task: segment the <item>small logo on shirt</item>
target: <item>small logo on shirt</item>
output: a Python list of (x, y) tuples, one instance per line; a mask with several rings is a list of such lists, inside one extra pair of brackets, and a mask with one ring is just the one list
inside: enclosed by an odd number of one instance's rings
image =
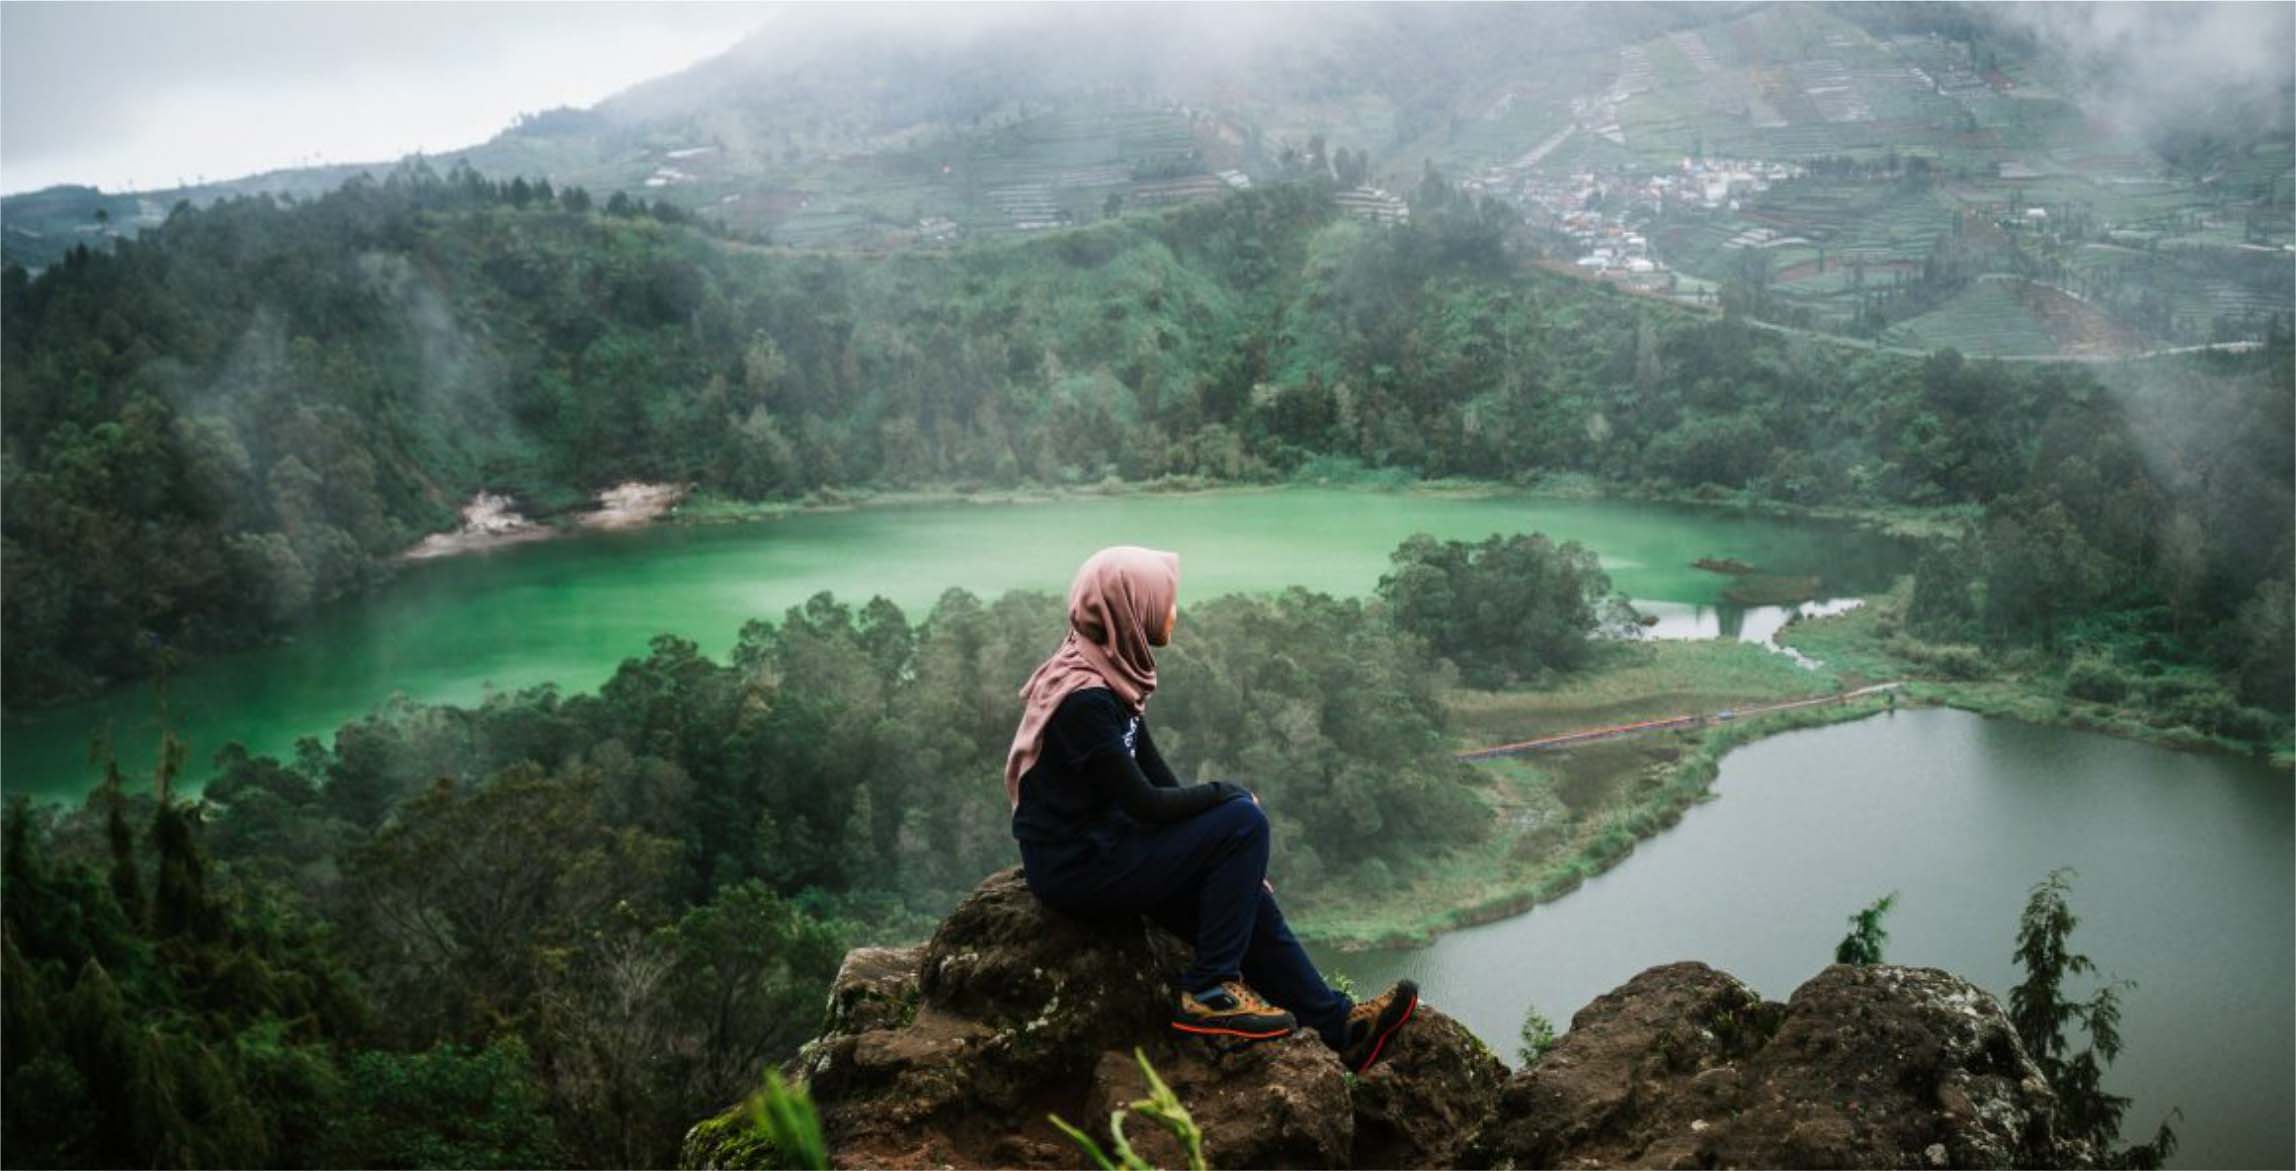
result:
[(1123, 736), (1123, 742), (1129, 755), (1136, 755), (1135, 744), (1140, 720), (1135, 716), (1128, 720)]

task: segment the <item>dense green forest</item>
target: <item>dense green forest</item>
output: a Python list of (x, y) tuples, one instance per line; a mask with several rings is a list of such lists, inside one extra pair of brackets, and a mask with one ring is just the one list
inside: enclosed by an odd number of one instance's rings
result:
[(1276, 479), (1342, 460), (1420, 475), (1526, 480), (1575, 473), (1608, 485), (1829, 505), (1984, 508), (1929, 613), (1970, 638), (2056, 644), (2067, 614), (2122, 612), (2165, 641), (2145, 657), (2207, 661), (2240, 673), (2246, 701), (2282, 711), (2288, 675), (2248, 661), (2255, 622), (2270, 618), (2290, 576), (2290, 329), (2280, 321), (2266, 350), (2096, 374), (2073, 366), (1908, 359), (1782, 336), (1519, 268), (1499, 210), (1428, 174), (1414, 193), (1411, 225), (1380, 229), (1339, 215), (1324, 183), (1287, 184), (1022, 242), (880, 258), (767, 250), (710, 235), (670, 207), (414, 165), (307, 202), (249, 198), (177, 212), (155, 232), (0, 281), (0, 391), (5, 393), (5, 702), (30, 707), (147, 674), (161, 650), (197, 654), (275, 637), (305, 611), (387, 576), (391, 554), (456, 521), (454, 507), (479, 488), (511, 491), (545, 515), (623, 477), (689, 480), (732, 499), (796, 499), (835, 488)]
[[(181, 746), (171, 749), (154, 798), (115, 774), (81, 809), (11, 807), (6, 841), (5, 1138), (12, 1158), (43, 1165), (664, 1166), (698, 1110), (739, 1097), (818, 1026), (824, 992), (848, 941), (917, 936), (983, 875), (1012, 861), (1006, 808), (994, 778), (1010, 738), (1012, 693), (1061, 621), (1058, 597), (1016, 592), (990, 603), (952, 590), (918, 623), (881, 598), (856, 611), (826, 595), (744, 630), (723, 664), (666, 635), (593, 694), (562, 695), (549, 684), (465, 709), (403, 703), (378, 711), (282, 762), (228, 747), (198, 802), (169, 796)], [(1488, 829), (1474, 771), (1445, 753), (1447, 666), (1370, 604), (1295, 590), (1272, 599), (1225, 597), (1190, 606), (1161, 665), (1171, 693), (1151, 709), (1174, 765), (1191, 776), (1251, 776), (1286, 844), (1280, 874), (1295, 905), (1341, 894), (1350, 882), (1392, 883)]]

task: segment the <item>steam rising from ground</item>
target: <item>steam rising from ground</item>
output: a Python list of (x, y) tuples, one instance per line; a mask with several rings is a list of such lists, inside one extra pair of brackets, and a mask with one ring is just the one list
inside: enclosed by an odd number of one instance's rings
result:
[(2281, 3), (2006, 4), (1996, 10), (2012, 24), (2032, 31), (2045, 49), (2062, 56), (2065, 75), (2083, 83), (2077, 96), (2094, 112), (2133, 128), (2156, 134), (2188, 129), (2238, 135), (2289, 124), (2291, 100), (2296, 100), (2296, 7)]

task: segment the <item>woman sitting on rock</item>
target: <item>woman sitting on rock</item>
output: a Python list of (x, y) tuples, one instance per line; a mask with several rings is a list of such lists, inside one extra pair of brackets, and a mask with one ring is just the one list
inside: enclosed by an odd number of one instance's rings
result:
[(1082, 914), (1143, 913), (1195, 944), (1194, 962), (1182, 974), (1170, 1023), (1183, 1032), (1253, 1039), (1281, 1037), (1305, 1022), (1358, 1073), (1373, 1064), (1416, 1007), (1417, 987), (1408, 980), (1359, 1005), (1325, 983), (1285, 922), (1266, 879), (1271, 829), (1255, 794), (1226, 780), (1182, 786), (1160, 757), (1141, 712), (1158, 682), (1152, 648), (1168, 644), (1177, 618), (1178, 555), (1131, 545), (1103, 549), (1084, 561), (1069, 590), (1067, 637), (1022, 687), (1024, 710), (1004, 774), (1026, 880), (1040, 901), (1057, 910)]

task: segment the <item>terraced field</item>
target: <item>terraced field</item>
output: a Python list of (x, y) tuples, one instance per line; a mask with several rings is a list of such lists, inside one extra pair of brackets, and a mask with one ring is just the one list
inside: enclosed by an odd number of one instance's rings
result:
[(1646, 160), (1629, 148), (1590, 133), (1581, 132), (1573, 135), (1541, 160), (1540, 171), (1550, 174), (1561, 174), (1579, 171), (1601, 171), (1620, 167), (1645, 165)]
[(974, 236), (1042, 229), (1099, 218), (1109, 194), (1120, 194), (1130, 206), (1217, 194), (1221, 187), (1208, 173), (1207, 149), (1185, 116), (1174, 110), (1118, 106), (1072, 108), (1025, 118), (980, 133), (920, 143), (909, 149), (821, 161), (790, 178), (791, 196), (770, 209), (726, 207), (719, 214), (767, 228), (776, 242), (795, 247), (891, 247), (913, 239), (918, 222), (927, 217), (946, 217)]
[(1957, 212), (1953, 201), (1935, 188), (1909, 189), (1886, 183), (1865, 183), (1814, 177), (1784, 183), (1751, 198), (1737, 214), (1717, 210), (1704, 218), (1674, 217), (1650, 234), (1658, 253), (1672, 267), (1712, 279), (1731, 279), (1740, 273), (1745, 251), (1758, 248), (1767, 262), (1773, 295), (1814, 312), (1813, 323), (1825, 328), (1842, 328), (1854, 319), (1864, 294), (1917, 275), (1939, 237), (1952, 233)]
[(1571, 122), (1566, 105), (1547, 102), (1516, 102), (1498, 117), (1481, 118), (1465, 123), (1452, 134), (1444, 155), (1446, 171), (1470, 175), (1489, 167), (1504, 166), (1515, 162)]
[(1064, 111), (1035, 118), (997, 133), (973, 152), (965, 167), (973, 198), (960, 222), (977, 232), (1027, 230), (1092, 219), (1109, 193), (1130, 193), (1136, 181), (1152, 182), (1205, 173), (1201, 153), (1185, 118), (1175, 112), (1149, 109), (1120, 109), (1103, 111)]
[(2043, 355), (2058, 352), (2059, 343), (2019, 295), (2017, 282), (2006, 280), (1979, 280), (1938, 309), (1893, 327), (1881, 338), (1885, 344), (1925, 350), (1952, 348), (1971, 356)]

